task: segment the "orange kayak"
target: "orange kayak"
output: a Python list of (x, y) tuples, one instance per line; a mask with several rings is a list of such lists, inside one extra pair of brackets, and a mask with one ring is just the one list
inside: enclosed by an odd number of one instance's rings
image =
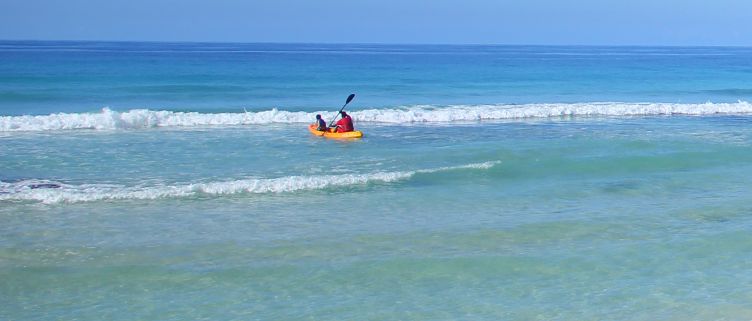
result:
[(361, 138), (364, 134), (360, 131), (356, 131), (340, 133), (327, 131), (318, 131), (315, 125), (311, 124), (308, 128), (311, 133), (317, 136), (321, 136), (329, 138)]

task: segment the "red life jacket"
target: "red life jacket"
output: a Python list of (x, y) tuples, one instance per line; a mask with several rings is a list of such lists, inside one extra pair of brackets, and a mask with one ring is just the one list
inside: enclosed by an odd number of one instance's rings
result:
[(349, 132), (354, 131), (354, 128), (352, 120), (350, 116), (346, 115), (336, 123), (337, 127), (337, 132)]

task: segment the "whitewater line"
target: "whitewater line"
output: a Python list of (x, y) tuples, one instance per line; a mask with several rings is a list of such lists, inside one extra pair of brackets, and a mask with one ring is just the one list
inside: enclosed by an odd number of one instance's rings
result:
[(380, 172), (365, 174), (324, 175), (320, 176), (290, 176), (277, 178), (245, 179), (215, 182), (185, 184), (170, 186), (126, 186), (106, 184), (94, 184), (72, 185), (57, 182), (37, 180), (28, 180), (12, 183), (0, 182), (0, 201), (34, 201), (47, 204), (62, 203), (75, 203), (110, 200), (152, 200), (156, 199), (188, 197), (200, 195), (212, 195), (216, 196), (246, 193), (251, 194), (286, 193), (307, 190), (317, 190), (336, 187), (343, 187), (363, 185), (380, 182), (386, 183), (409, 179), (417, 174), (424, 174), (455, 170), (468, 169), (485, 170), (497, 165), (498, 161), (487, 162), (448, 167), (410, 171)]
[[(735, 103), (713, 103), (689, 104), (667, 103), (618, 103), (620, 102), (531, 104), (513, 105), (506, 104), (490, 105), (459, 105), (443, 106), (421, 105), (382, 109), (353, 109), (350, 113), (356, 122), (393, 123), (423, 123), (560, 117), (565, 116), (629, 116), (676, 115), (752, 114), (752, 104), (745, 101), (739, 101)], [(163, 127), (233, 126), (278, 123), (312, 123), (316, 114), (322, 114), (327, 119), (335, 115), (330, 111), (307, 112), (299, 111), (287, 111), (275, 109), (255, 112), (221, 113), (177, 112), (160, 110), (136, 109), (120, 112), (105, 108), (97, 113), (61, 113), (33, 116), (0, 116), (0, 132), (80, 130), (84, 129), (97, 130), (136, 129)]]

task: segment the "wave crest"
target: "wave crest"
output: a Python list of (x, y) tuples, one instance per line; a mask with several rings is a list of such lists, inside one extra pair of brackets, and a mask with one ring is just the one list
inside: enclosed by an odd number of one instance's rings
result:
[(417, 174), (425, 174), (452, 170), (471, 169), (484, 170), (499, 164), (498, 160), (493, 162), (477, 163), (458, 166), (410, 171), (380, 172), (365, 174), (326, 175), (320, 176), (291, 176), (267, 179), (243, 179), (239, 180), (164, 186), (127, 186), (103, 184), (93, 184), (71, 185), (58, 182), (37, 180), (26, 180), (12, 183), (0, 182), (0, 201), (34, 201), (48, 204), (61, 203), (76, 203), (109, 200), (152, 200), (156, 199), (188, 197), (200, 195), (226, 195), (246, 193), (251, 194), (282, 193), (294, 192), (306, 190), (317, 190), (329, 188), (354, 186), (380, 182), (388, 183), (408, 179)]
[[(424, 105), (384, 109), (369, 109), (354, 111), (350, 113), (356, 122), (399, 123), (421, 123), (558, 117), (565, 116), (631, 116), (666, 115), (752, 114), (752, 105), (744, 100), (734, 103), (716, 103), (688, 104), (664, 103), (597, 103), (497, 105), (466, 105), (438, 106)], [(119, 112), (104, 108), (100, 113), (63, 113), (35, 116), (0, 116), (0, 132), (31, 131), (49, 131), (87, 129), (103, 130), (126, 129), (136, 129), (160, 127), (232, 126), (277, 123), (311, 123), (317, 114), (321, 114), (327, 119), (334, 117), (334, 112), (297, 112), (274, 109), (259, 112), (229, 113), (212, 113), (157, 111), (145, 109), (136, 109), (123, 112)]]

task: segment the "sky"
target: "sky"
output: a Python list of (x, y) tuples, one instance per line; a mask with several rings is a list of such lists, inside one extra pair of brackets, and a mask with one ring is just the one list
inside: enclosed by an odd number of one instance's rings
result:
[(101, 40), (124, 41), (335, 43), (459, 44), (605, 45), (717, 45), (752, 46), (752, 0), (446, 0), (147, 0), (0, 0), (0, 40)]

